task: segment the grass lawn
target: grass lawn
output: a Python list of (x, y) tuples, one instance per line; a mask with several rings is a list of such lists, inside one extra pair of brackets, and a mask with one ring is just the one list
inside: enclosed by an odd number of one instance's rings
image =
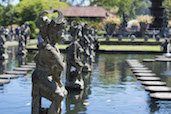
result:
[[(65, 44), (67, 45), (63, 44), (63, 45), (56, 44), (56, 48), (57, 47), (60, 49), (67, 49), (65, 48), (69, 45)], [(30, 45), (32, 46), (27, 46), (28, 49), (32, 48), (35, 49), (37, 48), (37, 45)]]
[[(142, 42), (145, 40), (142, 38), (137, 38), (133, 41)], [(123, 38), (122, 41), (131, 41), (131, 39), (129, 38)], [(118, 41), (118, 38), (112, 38), (108, 41)], [(156, 42), (156, 40), (154, 39), (148, 39), (148, 42)], [(106, 38), (99, 38), (98, 41), (106, 41)], [(163, 41), (163, 39), (160, 39), (160, 41)]]
[[(18, 41), (11, 41), (13, 42), (7, 41), (5, 44), (5, 46), (17, 46), (18, 45)], [(35, 40), (30, 40), (29, 39), (28, 44), (37, 44), (38, 40), (37, 42), (37, 39), (33, 39)]]
[[(123, 50), (128, 51), (161, 51), (161, 50), (159, 45), (155, 46), (151, 46), (137, 45), (100, 45), (100, 48), (98, 49), (103, 50), (114, 50), (118, 51), (116, 50), (121, 51)], [(61, 45), (57, 44), (56, 46), (60, 49), (67, 49), (65, 48), (69, 45)], [(27, 46), (28, 50), (30, 48), (36, 49), (38, 47), (35, 45), (30, 45), (32, 46)]]
[(102, 50), (114, 50), (123, 51), (121, 50), (130, 51), (161, 51), (160, 46), (151, 46), (137, 45), (101, 45), (99, 49)]

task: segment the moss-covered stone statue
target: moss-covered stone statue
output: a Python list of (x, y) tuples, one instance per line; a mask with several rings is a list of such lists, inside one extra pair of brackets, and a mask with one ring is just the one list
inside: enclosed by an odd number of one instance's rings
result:
[(65, 23), (63, 15), (60, 11), (54, 9), (54, 13), (58, 12), (58, 16), (56, 20), (52, 19), (53, 20), (48, 19), (45, 15), (49, 13), (46, 11), (40, 13), (38, 22), (39, 22), (40, 35), (41, 35), (44, 41), (39, 44), (38, 45), (38, 52), (35, 57), (34, 60), (36, 64), (36, 68), (32, 75), (32, 114), (39, 114), (41, 110), (41, 97), (43, 97), (51, 101), (52, 103), (48, 109), (47, 112), (49, 114), (61, 114), (62, 108), (63, 100), (67, 93), (67, 92), (63, 85), (61, 81), (61, 73), (64, 69), (65, 65), (63, 61), (63, 58), (60, 53), (59, 49), (55, 47), (55, 44), (60, 41), (62, 37), (60, 37), (61, 32), (64, 27)]
[[(76, 23), (75, 27), (74, 24), (72, 26), (69, 31), (71, 34), (73, 38), (73, 40), (71, 44), (66, 48), (67, 52), (67, 63), (66, 80), (66, 85), (65, 83), (66, 88), (71, 89), (75, 89), (82, 90), (84, 86), (84, 83), (82, 77), (82, 72), (83, 64), (81, 60), (81, 54), (83, 51), (82, 47), (81, 46), (78, 41), (78, 39), (81, 35), (81, 26), (80, 28), (79, 23)], [(75, 68), (75, 71), (71, 71), (72, 66), (73, 67)]]

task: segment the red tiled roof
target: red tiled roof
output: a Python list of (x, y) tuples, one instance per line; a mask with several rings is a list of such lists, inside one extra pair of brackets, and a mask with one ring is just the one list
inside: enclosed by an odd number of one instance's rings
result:
[(65, 17), (101, 17), (103, 18), (109, 16), (116, 16), (110, 12), (102, 7), (90, 7), (92, 6), (85, 7), (73, 6), (69, 6), (71, 7), (66, 7), (68, 8), (64, 9), (61, 10)]

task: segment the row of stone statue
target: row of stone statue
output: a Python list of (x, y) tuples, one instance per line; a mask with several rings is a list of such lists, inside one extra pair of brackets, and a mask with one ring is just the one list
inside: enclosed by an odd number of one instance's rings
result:
[[(84, 24), (76, 22), (73, 21), (70, 27), (69, 32), (73, 38), (71, 39), (73, 39), (69, 46), (66, 48), (67, 52), (67, 56), (66, 61), (67, 65), (66, 76), (66, 82), (65, 86), (68, 88), (73, 89), (83, 89), (84, 81), (83, 83), (82, 76), (82, 72), (87, 72), (91, 71), (91, 66), (93, 62), (95, 62), (94, 58), (95, 56), (95, 50), (99, 49), (98, 48), (98, 42), (96, 36), (95, 30), (93, 28), (89, 28), (86, 22), (85, 24)], [(73, 66), (74, 69), (75, 67), (75, 70), (71, 71)]]
[[(29, 29), (27, 22), (24, 26), (23, 24), (21, 28), (24, 28), (20, 30), (19, 29), (18, 40), (18, 48), (17, 55), (26, 55), (27, 53), (26, 47), (25, 47), (27, 44), (27, 38), (29, 34), (28, 35), (28, 31), (30, 31), (30, 27)], [(4, 31), (4, 28), (1, 27), (0, 30), (0, 60), (3, 60), (8, 59), (7, 48), (5, 47), (5, 43), (7, 40), (6, 35)]]
[(49, 19), (46, 15), (50, 13), (47, 11), (40, 13), (38, 21), (39, 25), (40, 32), (39, 34), (43, 41), (38, 44), (38, 53), (35, 55), (34, 60), (36, 64), (36, 68), (32, 75), (32, 114), (39, 114), (41, 107), (41, 97), (44, 97), (52, 102), (48, 110), (48, 114), (60, 114), (62, 110), (62, 106), (63, 100), (67, 93), (67, 92), (61, 81), (61, 74), (63, 70), (67, 67), (66, 73), (66, 88), (69, 90), (73, 89), (82, 90), (84, 87), (84, 83), (82, 75), (82, 72), (87, 72), (91, 71), (91, 66), (94, 61), (95, 51), (98, 47), (98, 43), (96, 37), (94, 29), (88, 28), (87, 24), (82, 25), (82, 24), (76, 22), (72, 22), (69, 32), (73, 38), (72, 42), (70, 44), (66, 49), (67, 55), (66, 60), (67, 66), (66, 66), (62, 56), (59, 50), (55, 45), (58, 41), (58, 43), (63, 39), (62, 35), (66, 22), (64, 19), (62, 12), (58, 10), (54, 10), (53, 13), (58, 13), (58, 17), (54, 20), (55, 19)]

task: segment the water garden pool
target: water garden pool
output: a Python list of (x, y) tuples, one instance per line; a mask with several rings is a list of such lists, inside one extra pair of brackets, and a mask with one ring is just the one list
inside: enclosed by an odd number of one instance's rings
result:
[[(147, 114), (151, 113), (160, 114), (169, 114), (171, 111), (171, 101), (157, 101), (150, 98), (148, 91), (145, 91), (144, 87), (136, 78), (132, 73), (129, 68), (125, 61), (127, 59), (136, 59), (140, 60), (153, 58), (157, 55), (133, 54), (97, 54), (96, 61), (93, 65), (93, 71), (90, 73), (84, 74), (85, 86), (84, 90), (80, 92), (72, 92), (68, 94), (64, 100), (63, 110), (62, 113), (65, 114)], [(31, 79), (31, 72), (26, 76), (20, 75), (20, 77), (16, 79), (12, 79), (10, 83), (0, 87), (0, 114), (31, 114)], [(142, 63), (145, 65), (160, 77), (161, 77), (162, 81), (167, 82), (167, 86), (171, 87), (171, 66), (169, 62), (151, 62), (149, 63)], [(5, 63), (0, 65), (2, 74), (2, 70), (11, 70), (16, 67), (21, 63), (32, 62), (34, 54), (29, 54), (27, 58), (15, 57), (16, 48), (10, 48), (8, 52), (9, 54), (9, 60)], [(42, 103), (42, 107), (47, 108), (50, 103), (47, 99), (43, 99)], [(65, 74), (63, 71), (63, 80), (63, 84), (65, 81)]]

